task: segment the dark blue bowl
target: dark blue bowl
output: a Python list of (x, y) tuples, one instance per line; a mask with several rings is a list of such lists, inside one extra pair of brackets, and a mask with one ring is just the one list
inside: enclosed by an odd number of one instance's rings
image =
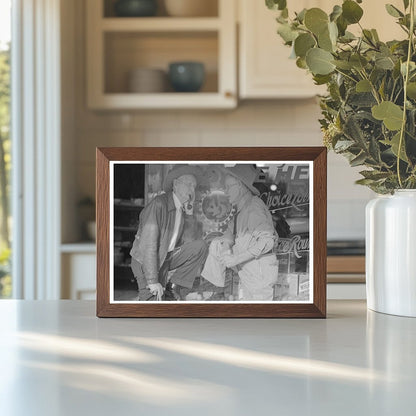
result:
[(205, 69), (203, 63), (197, 62), (183, 61), (185, 62), (176, 62), (169, 64), (169, 79), (174, 90), (178, 92), (196, 92), (200, 90), (204, 82), (205, 76)]
[(156, 15), (157, 9), (157, 4), (156, 0), (119, 0), (114, 4), (115, 15), (122, 17), (147, 17)]

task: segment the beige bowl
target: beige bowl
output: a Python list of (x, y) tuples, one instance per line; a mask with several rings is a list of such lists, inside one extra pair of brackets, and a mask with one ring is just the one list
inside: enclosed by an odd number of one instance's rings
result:
[(198, 17), (196, 16), (205, 17), (218, 16), (218, 0), (165, 0), (165, 7), (168, 15), (175, 17)]
[(146, 68), (138, 68), (129, 72), (128, 85), (128, 91), (134, 93), (159, 93), (167, 91), (167, 75), (165, 71), (160, 69)]

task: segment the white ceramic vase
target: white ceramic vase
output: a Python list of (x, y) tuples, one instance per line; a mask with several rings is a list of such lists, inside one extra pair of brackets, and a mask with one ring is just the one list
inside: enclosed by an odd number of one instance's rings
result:
[(398, 190), (391, 196), (380, 196), (368, 203), (366, 209), (366, 275), (367, 305), (369, 309), (379, 312), (396, 315), (416, 317), (416, 190)]

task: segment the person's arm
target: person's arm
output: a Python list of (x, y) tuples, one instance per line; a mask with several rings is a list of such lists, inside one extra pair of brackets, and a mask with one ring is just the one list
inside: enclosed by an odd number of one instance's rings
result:
[(160, 227), (159, 220), (163, 207), (162, 201), (156, 198), (145, 208), (146, 211), (143, 216), (143, 221), (144, 221), (140, 238), (140, 250), (142, 254), (142, 265), (145, 277), (148, 285), (159, 283), (159, 247), (158, 243), (160, 232)]
[(268, 213), (262, 210), (259, 210), (252, 212), (248, 218), (247, 231), (251, 236), (250, 240), (247, 247), (247, 250), (238, 254), (228, 254), (223, 256), (222, 259), (224, 265), (230, 268), (246, 262), (259, 257), (262, 255), (267, 253), (272, 250), (274, 245), (276, 236), (275, 235), (272, 223), (267, 216)]

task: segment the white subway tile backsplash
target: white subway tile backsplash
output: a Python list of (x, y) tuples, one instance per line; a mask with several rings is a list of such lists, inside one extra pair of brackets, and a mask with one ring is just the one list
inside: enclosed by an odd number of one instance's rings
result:
[(197, 130), (193, 131), (164, 130), (163, 130), (149, 130), (144, 132), (143, 139), (143, 145), (146, 146), (176, 147), (182, 147), (186, 146), (193, 147), (198, 147), (200, 144), (199, 132)]
[(184, 130), (195, 130), (199, 131), (209, 129), (224, 130), (226, 127), (226, 119), (227, 117), (224, 111), (182, 111), (178, 113), (179, 129)]
[[(317, 120), (320, 116), (318, 106), (314, 100), (291, 100), (289, 101), (266, 101), (244, 102), (236, 109), (231, 111), (187, 111), (183, 110), (126, 112), (117, 114), (111, 113), (88, 112), (84, 110), (77, 110), (81, 117), (76, 122), (78, 151), (75, 157), (77, 176), (77, 188), (80, 195), (95, 195), (95, 146), (121, 146), (226, 146), (230, 147), (245, 146), (322, 146), (322, 134)], [(360, 168), (352, 169), (344, 157), (330, 152), (328, 156), (328, 236), (333, 239), (350, 238), (360, 238), (364, 236), (364, 225), (365, 205), (374, 194), (365, 187), (355, 185), (354, 181), (360, 177), (358, 173)]]
[(234, 129), (230, 130), (223, 131), (219, 130), (210, 130), (202, 131), (200, 135), (200, 146), (222, 146), (229, 147), (258, 146), (255, 137), (256, 132), (255, 129)]
[(161, 110), (157, 111), (145, 111), (137, 113), (133, 116), (132, 127), (133, 130), (144, 130), (157, 128), (164, 129), (170, 129), (175, 130), (179, 129), (180, 125), (180, 112), (176, 111), (166, 111)]
[(328, 216), (327, 220), (327, 233), (328, 239), (333, 239), (337, 240), (342, 239), (365, 239), (365, 207), (369, 199), (360, 199), (352, 200), (346, 197), (344, 200), (328, 201), (328, 208), (327, 212)]

